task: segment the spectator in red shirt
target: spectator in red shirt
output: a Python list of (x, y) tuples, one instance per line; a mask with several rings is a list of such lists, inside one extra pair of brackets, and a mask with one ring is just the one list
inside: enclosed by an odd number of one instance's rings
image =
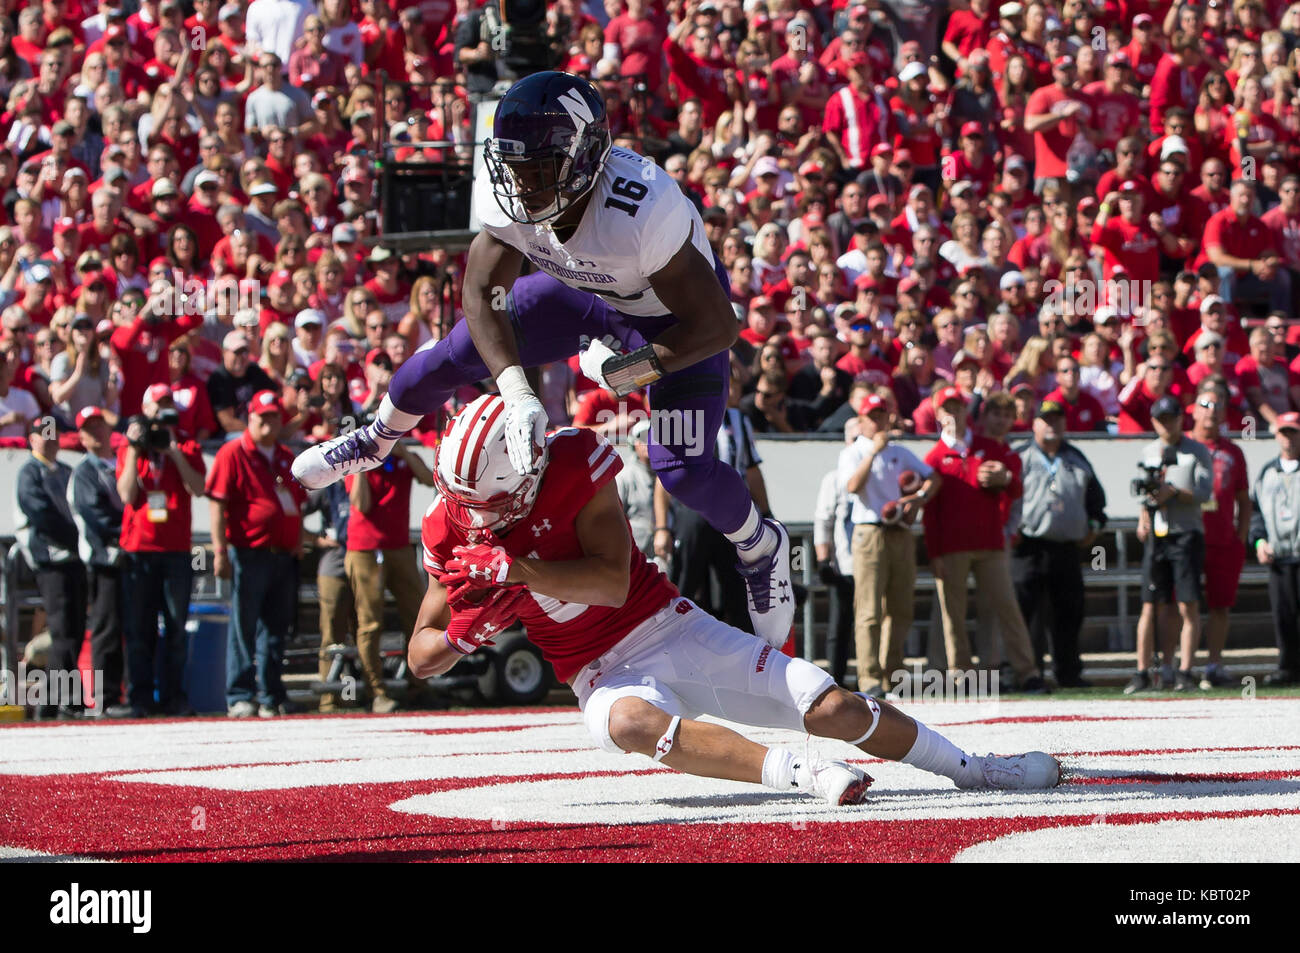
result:
[[(345, 479), (351, 502), (349, 517), (345, 569), (355, 600), (357, 616), (357, 646), (365, 678), (373, 696), (372, 711), (386, 714), (399, 706), (385, 687), (379, 641), (384, 629), (385, 591), (392, 592), (404, 633), (412, 634), (425, 589), (410, 540), (411, 488), (414, 480), (425, 486), (434, 486), (434, 477), (425, 463), (400, 442), (381, 467)], [(419, 683), (411, 682), (411, 693), (417, 692)]]
[(1280, 203), (1260, 216), (1262, 220), (1273, 232), (1275, 248), (1279, 254), (1282, 266), (1290, 272), (1293, 289), (1300, 278), (1300, 176), (1292, 174), (1282, 178), (1278, 191)]
[[(1105, 251), (1105, 278), (1112, 279), (1120, 269), (1129, 281), (1153, 282), (1159, 278), (1160, 252), (1162, 247), (1171, 255), (1177, 254), (1178, 241), (1158, 215), (1143, 215), (1144, 199), (1141, 185), (1135, 180), (1128, 180), (1102, 204), (1090, 240)], [(1116, 205), (1120, 214), (1115, 216)]]
[(1055, 363), (1055, 378), (1057, 386), (1043, 398), (1043, 402), (1056, 402), (1064, 411), (1067, 432), (1105, 431), (1106, 427), (1106, 415), (1103, 407), (1095, 397), (1083, 389), (1080, 384), (1080, 369), (1078, 361), (1072, 357), (1059, 357)]
[(826, 102), (823, 125), (827, 138), (845, 169), (860, 171), (868, 168), (871, 151), (878, 144), (891, 142), (895, 133), (895, 121), (887, 101), (872, 81), (872, 68), (865, 53), (854, 53), (847, 61), (849, 83), (832, 94)]
[(1026, 106), (1024, 125), (1026, 131), (1034, 134), (1035, 150), (1035, 175), (1037, 179), (1064, 179), (1067, 171), (1067, 153), (1075, 138), (1091, 120), (1091, 111), (1084, 97), (1072, 89), (1075, 77), (1075, 64), (1073, 58), (1067, 55), (1058, 57), (1053, 65), (1053, 83), (1040, 88), (1031, 95)]
[(183, 684), (188, 645), (186, 630), (193, 572), (191, 496), (203, 496), (205, 465), (198, 445), (177, 433), (171, 389), (165, 384), (153, 384), (144, 395), (142, 415), (131, 419), (116, 462), (117, 490), (124, 507), (120, 542), (125, 555), (124, 586), (130, 596), (126, 601), (125, 631), (128, 703), (137, 717), (155, 710), (155, 654), (161, 614), (166, 647), (163, 682), (157, 686), (160, 709), (168, 715), (193, 715)]
[(1143, 364), (1141, 374), (1136, 374), (1120, 394), (1120, 410), (1118, 428), (1119, 434), (1134, 434), (1152, 431), (1151, 408), (1155, 401), (1169, 392), (1175, 365), (1170, 357), (1152, 358)]
[(973, 434), (968, 425), (968, 409), (965, 397), (953, 386), (935, 393), (933, 400), (940, 426), (940, 437), (924, 461), (943, 478), (938, 495), (925, 506), (924, 525), (927, 551), (935, 578), (942, 612), (948, 671), (966, 674), (973, 669), (970, 644), (966, 631), (967, 578), (973, 570), (979, 591), (993, 594), (1004, 642), (1021, 691), (1040, 692), (1047, 690), (1034, 659), (1029, 635), (1015, 597), (1007, 547), (1006, 524), (1012, 502), (1021, 495), (1021, 460), (1004, 441), (1014, 417), (1014, 401), (1006, 392), (988, 396), (981, 413), (984, 434)]
[(1210, 217), (1206, 225), (1203, 242), (1203, 256), (1217, 267), (1221, 278), (1220, 294), (1226, 302), (1234, 303), (1240, 300), (1267, 300), (1272, 310), (1288, 310), (1291, 303), (1290, 273), (1283, 267), (1276, 249), (1274, 232), (1254, 214), (1255, 186), (1253, 180), (1235, 180), (1231, 186), (1229, 207)]
[(1228, 397), (1209, 380), (1198, 388), (1190, 437), (1206, 446), (1214, 461), (1213, 501), (1203, 508), (1205, 536), (1205, 591), (1209, 617), (1204, 631), (1209, 658), (1200, 686), (1203, 690), (1228, 685), (1230, 681), (1222, 670), (1222, 654), (1229, 626), (1229, 611), (1235, 605), (1251, 519), (1250, 486), (1245, 458), (1241, 448), (1221, 434)]
[(1183, 107), (1190, 115), (1197, 105), (1196, 98), (1210, 66), (1202, 62), (1201, 41), (1197, 36), (1183, 32), (1176, 32), (1170, 41), (1170, 51), (1163, 56), (1158, 63), (1150, 84), (1149, 112), (1149, 125), (1152, 130), (1163, 128), (1166, 111), (1174, 107)]
[(957, 72), (959, 77), (968, 66), (967, 61), (973, 51), (985, 49), (998, 22), (992, 11), (990, 0), (971, 0), (969, 9), (958, 9), (953, 11), (949, 19), (942, 43), (943, 52), (957, 64)]
[(1288, 367), (1285, 358), (1276, 353), (1273, 337), (1265, 327), (1257, 327), (1250, 333), (1249, 344), (1250, 354), (1237, 362), (1235, 369), (1238, 382), (1250, 405), (1251, 410), (1272, 426), (1279, 415), (1300, 407), (1300, 374)]
[(227, 642), (227, 705), (230, 718), (269, 717), (293, 713), (281, 676), (285, 640), (294, 620), (302, 543), (301, 511), (307, 495), (291, 473), (293, 453), (279, 441), (284, 415), (275, 391), (257, 392), (247, 407), (248, 427), (239, 438), (226, 442), (217, 453), (205, 487), (210, 503), (215, 574), (232, 580), (231, 616)]

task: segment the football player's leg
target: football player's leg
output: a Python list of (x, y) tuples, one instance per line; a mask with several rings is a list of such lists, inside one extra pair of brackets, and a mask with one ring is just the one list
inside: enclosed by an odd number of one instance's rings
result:
[[(424, 416), (437, 412), (458, 389), (491, 376), (473, 344), (467, 321), (460, 321), (443, 340), (417, 351), (398, 369), (372, 423), (302, 452), (295, 461), (292, 473), (309, 489), (322, 488), (345, 476), (378, 467), (399, 438), (415, 427)], [(505, 299), (523, 368), (532, 368), (577, 354), (581, 335), (595, 327), (593, 296), (567, 287), (548, 275), (538, 273), (520, 278)]]
[(730, 352), (722, 352), (691, 367), (669, 375), (652, 385), (648, 394), (652, 406), (649, 462), (669, 494), (694, 510), (735, 545), (741, 561), (737, 568), (746, 581), (748, 609), (756, 633), (771, 645), (780, 646), (787, 641), (796, 609), (790, 580), (788, 535), (780, 523), (760, 516), (741, 472), (713, 455), (726, 404), (730, 378)]

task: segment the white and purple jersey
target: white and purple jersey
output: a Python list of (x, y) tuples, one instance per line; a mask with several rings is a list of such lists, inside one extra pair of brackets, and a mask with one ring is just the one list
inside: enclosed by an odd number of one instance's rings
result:
[(591, 200), (572, 238), (562, 244), (548, 225), (522, 225), (511, 220), (497, 204), (487, 168), (482, 168), (474, 187), (475, 212), (485, 232), (522, 252), (537, 268), (573, 288), (596, 295), (614, 309), (633, 316), (663, 316), (670, 311), (650, 287), (649, 277), (662, 269), (688, 239), (712, 266), (714, 259), (699, 214), (677, 184), (662, 168), (650, 159), (616, 147), (611, 149), (594, 187)]

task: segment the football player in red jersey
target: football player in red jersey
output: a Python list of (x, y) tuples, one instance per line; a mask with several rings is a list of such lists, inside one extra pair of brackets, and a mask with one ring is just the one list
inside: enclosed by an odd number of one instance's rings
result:
[(802, 757), (787, 749), (762, 746), (723, 726), (694, 720), (704, 713), (753, 726), (792, 729), (846, 741), (873, 756), (902, 761), (953, 780), (958, 787), (1045, 788), (1060, 782), (1060, 763), (1041, 751), (1013, 757), (974, 757), (889, 705), (840, 689), (820, 667), (779, 653), (762, 640), (716, 620), (685, 599), (634, 546), (613, 479), (623, 464), (615, 449), (595, 431), (566, 428), (549, 434), (537, 474), (519, 475), (508, 459), (504, 400), (487, 394), (464, 409), (439, 447), (435, 471), (441, 497), (425, 516), (422, 529), (428, 588), (408, 651), (412, 672), (421, 679), (444, 672), (517, 620), (524, 621), (529, 637), (575, 691), (588, 730), (605, 751), (641, 753), (684, 773), (763, 784), (780, 791), (800, 791), (840, 805), (862, 802), (872, 779), (846, 762)]

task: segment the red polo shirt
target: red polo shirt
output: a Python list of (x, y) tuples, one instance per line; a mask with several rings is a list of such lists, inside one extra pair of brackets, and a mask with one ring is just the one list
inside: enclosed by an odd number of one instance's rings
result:
[[(369, 485), (371, 504), (367, 513), (363, 513), (355, 506), (351, 507), (348, 526), (347, 550), (352, 551), (392, 550), (410, 546), (410, 505), (413, 474), (408, 464), (403, 460), (390, 455), (381, 467), (363, 473)], [(357, 475), (346, 477), (345, 484), (350, 494)]]
[[(124, 507), (120, 540), (123, 550), (130, 552), (187, 552), (191, 545), (191, 497), (175, 464), (159, 453), (137, 456), (136, 470), (140, 491), (134, 503)], [(201, 475), (206, 471), (199, 444), (189, 440), (181, 440), (177, 445), (187, 462)], [(118, 452), (116, 474), (121, 477), (128, 447), (123, 443)]]
[(1273, 231), (1258, 217), (1251, 215), (1241, 222), (1230, 206), (1211, 216), (1206, 224), (1202, 244), (1202, 255), (1197, 262), (1197, 266), (1209, 260), (1207, 252), (1210, 248), (1220, 247), (1229, 255), (1248, 260), (1259, 258), (1275, 245)]
[(226, 503), (227, 540), (233, 547), (255, 549), (276, 548), (294, 552), (301, 541), (301, 508), (306, 499), (305, 490), (292, 478), (291, 468), (294, 457), (287, 447), (277, 443), (270, 461), (247, 432), (238, 438), (225, 443), (218, 452), (206, 482), (206, 493), (210, 498)]
[[(927, 552), (931, 558), (953, 552), (990, 550), (1002, 550), (1005, 545), (1004, 531), (1005, 517), (1003, 501), (1012, 502), (1024, 491), (1021, 479), (1022, 461), (1008, 446), (980, 435), (974, 435), (967, 450), (961, 453), (940, 440), (925, 457), (925, 462), (943, 476), (943, 485), (936, 497), (925, 506), (924, 527)], [(989, 460), (1001, 461), (1012, 472), (1013, 480), (1005, 490), (988, 490), (979, 486), (977, 476), (980, 465)]]

